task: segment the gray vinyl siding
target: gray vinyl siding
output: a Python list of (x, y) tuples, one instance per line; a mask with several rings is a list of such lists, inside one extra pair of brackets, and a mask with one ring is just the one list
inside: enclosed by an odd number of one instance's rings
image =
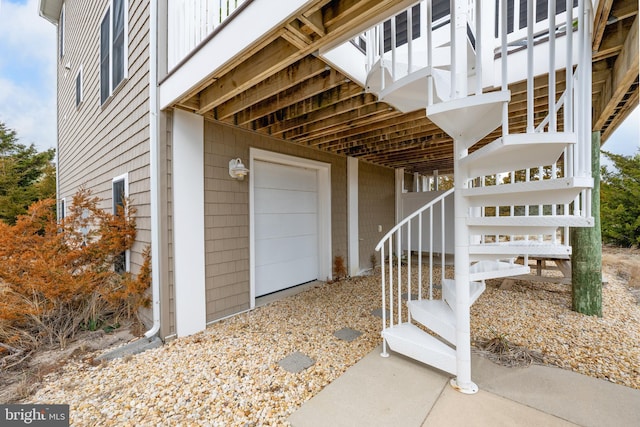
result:
[(337, 254), (347, 258), (347, 223), (346, 158), (304, 147), (215, 122), (205, 120), (204, 140), (205, 196), (205, 245), (207, 318), (208, 322), (248, 309), (250, 304), (249, 261), (249, 180), (235, 181), (228, 175), (228, 163), (230, 159), (239, 157), (248, 164), (250, 147), (263, 149), (331, 164), (331, 190), (332, 260)]
[[(114, 177), (128, 173), (129, 194), (137, 211), (137, 238), (131, 253), (131, 271), (136, 273), (142, 263), (142, 251), (150, 242), (150, 192), (148, 99), (149, 95), (149, 1), (128, 0), (127, 43), (127, 76), (103, 106), (100, 102), (100, 24), (109, 2), (104, 0), (90, 2), (74, 1), (65, 1), (65, 55), (58, 59), (57, 75), (58, 85), (58, 145), (59, 197), (71, 202), (73, 194), (82, 186), (92, 190), (93, 194), (103, 200), (102, 207), (108, 209), (112, 206), (111, 182)], [(81, 65), (83, 70), (83, 101), (77, 108), (75, 102), (75, 77)]]

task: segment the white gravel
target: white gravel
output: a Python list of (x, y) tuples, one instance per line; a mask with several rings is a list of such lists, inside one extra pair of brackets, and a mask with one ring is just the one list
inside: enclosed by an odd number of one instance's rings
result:
[[(379, 276), (355, 278), (331, 284), (320, 285), (308, 291), (217, 323), (197, 335), (175, 340), (164, 346), (133, 357), (93, 366), (86, 359), (70, 362), (58, 373), (47, 376), (30, 402), (71, 404), (71, 425), (113, 426), (182, 425), (238, 426), (286, 425), (288, 416), (380, 343), (380, 320), (370, 313), (380, 306)], [(570, 312), (570, 286), (562, 285), (516, 283), (511, 290), (498, 290), (498, 282), (489, 282), (486, 291), (472, 308), (472, 339), (503, 335), (511, 342), (542, 352), (548, 361), (582, 373), (640, 389), (640, 309), (622, 283), (616, 279), (609, 282), (604, 289), (604, 316), (600, 319)], [(288, 373), (278, 365), (279, 359), (299, 350), (316, 361), (313, 366), (297, 374)], [(332, 334), (346, 326), (363, 333), (352, 342), (341, 341)]]

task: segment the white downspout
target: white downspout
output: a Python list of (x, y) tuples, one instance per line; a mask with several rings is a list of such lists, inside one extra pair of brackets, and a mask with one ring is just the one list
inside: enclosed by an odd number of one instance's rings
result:
[(150, 194), (151, 244), (152, 284), (152, 303), (153, 325), (145, 334), (145, 338), (150, 338), (158, 334), (160, 327), (160, 252), (159, 248), (160, 236), (159, 177), (158, 105), (157, 100), (157, 31), (158, 27), (157, 0), (150, 0), (149, 69), (149, 125), (150, 131), (149, 135), (150, 151)]

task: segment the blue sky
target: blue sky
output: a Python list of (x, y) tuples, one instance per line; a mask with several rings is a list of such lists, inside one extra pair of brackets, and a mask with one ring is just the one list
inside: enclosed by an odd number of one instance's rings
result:
[[(40, 150), (56, 146), (56, 108), (55, 103), (56, 27), (38, 15), (38, 0), (0, 0), (0, 120), (17, 132), (21, 143), (26, 144), (34, 143)], [(629, 118), (622, 124), (603, 146), (604, 150), (627, 155), (635, 154), (640, 148), (640, 112), (637, 107)]]
[(27, 145), (33, 143), (41, 150), (56, 146), (55, 70), (56, 44), (56, 30), (54, 25), (38, 16), (38, 0), (0, 0), (0, 121), (17, 132), (20, 142)]

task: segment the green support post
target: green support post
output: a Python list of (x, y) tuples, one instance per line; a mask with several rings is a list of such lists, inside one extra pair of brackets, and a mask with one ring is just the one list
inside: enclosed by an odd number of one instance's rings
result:
[(600, 132), (592, 132), (592, 173), (594, 181), (592, 192), (592, 215), (594, 219), (594, 227), (572, 228), (570, 234), (570, 243), (572, 247), (572, 255), (571, 259), (572, 269), (572, 309), (577, 312), (588, 315), (596, 315), (602, 318), (602, 246), (600, 216)]

